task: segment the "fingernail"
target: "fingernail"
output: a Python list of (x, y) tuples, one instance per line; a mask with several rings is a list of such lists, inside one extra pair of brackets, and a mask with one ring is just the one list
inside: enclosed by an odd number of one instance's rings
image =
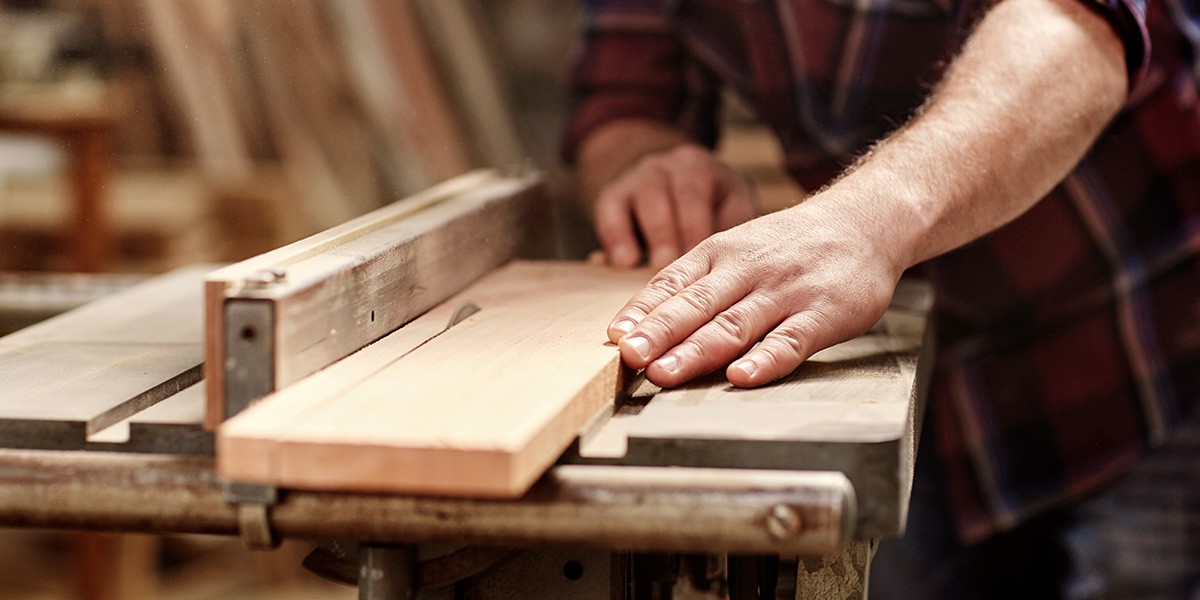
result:
[(625, 318), (614, 322), (611, 326), (612, 329), (620, 333), (622, 337), (631, 333), (636, 326), (636, 322), (630, 319)]
[(672, 373), (676, 371), (679, 363), (678, 359), (672, 355), (665, 355), (653, 363), (659, 368)]
[(757, 365), (751, 360), (747, 359), (736, 363), (733, 367), (734, 369), (742, 371), (746, 377), (752, 378), (757, 370)]
[(621, 338), (639, 359), (644, 360), (648, 359), (649, 344), (648, 340), (641, 336), (634, 336), (630, 337)]

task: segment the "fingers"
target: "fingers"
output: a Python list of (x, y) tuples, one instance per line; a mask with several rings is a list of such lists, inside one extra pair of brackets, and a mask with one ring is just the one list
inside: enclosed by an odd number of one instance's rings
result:
[(622, 339), (628, 335), (653, 311), (668, 300), (708, 273), (710, 266), (707, 253), (692, 252), (661, 271), (639, 292), (631, 298), (612, 320), (608, 328), (609, 341), (620, 344)]
[(709, 151), (694, 145), (685, 145), (670, 151), (644, 158), (601, 193), (595, 207), (596, 229), (607, 258), (614, 266), (633, 267), (644, 258), (639, 243), (638, 232), (645, 244), (647, 262), (658, 269), (664, 267), (717, 231), (752, 218), (755, 213), (752, 196), (742, 179), (729, 167), (715, 158)]
[[(726, 310), (746, 297), (748, 291), (741, 279), (709, 274), (664, 299), (665, 289), (659, 290), (654, 301), (658, 303), (637, 324), (630, 332), (618, 341), (624, 362), (634, 368), (642, 368), (659, 358), (714, 320), (720, 324), (732, 322), (731, 330), (740, 330), (731, 343), (729, 335), (719, 338), (720, 352), (714, 352), (713, 356), (733, 355), (745, 349), (747, 340), (756, 332), (761, 336), (767, 325), (758, 325), (757, 321), (771, 318), (765, 311), (755, 311), (744, 308), (730, 312)], [(696, 371), (689, 363), (697, 357), (686, 355), (673, 355), (677, 362), (687, 358), (690, 372)], [(668, 371), (674, 371), (679, 368), (669, 362), (659, 366)], [(705, 361), (712, 361), (714, 357), (706, 357)], [(645, 310), (643, 305), (634, 310)], [(709, 370), (719, 365), (711, 364)]]
[(740, 359), (732, 363), (726, 370), (726, 376), (730, 383), (739, 387), (752, 387), (761, 386), (791, 373), (819, 349), (833, 344), (838, 340), (825, 340), (824, 330), (809, 311), (791, 315), (763, 338), (762, 342)]
[(715, 211), (715, 227), (719, 230), (725, 230), (755, 218), (759, 211), (757, 194), (752, 184), (740, 174), (730, 169), (723, 172), (725, 177), (719, 182), (721, 189), (717, 190), (718, 197), (722, 199)]
[(648, 261), (651, 267), (662, 269), (680, 256), (680, 249), (676, 224), (677, 213), (667, 188), (667, 183), (664, 178), (658, 184), (644, 188), (633, 197), (633, 211), (645, 242), (649, 256)]
[(694, 248), (714, 232), (714, 213), (718, 199), (717, 181), (723, 168), (715, 164), (711, 156), (705, 151), (695, 147), (684, 147), (672, 152), (673, 161), (669, 163), (671, 173), (669, 179), (671, 195), (678, 220), (678, 234), (684, 251)]
[(759, 340), (778, 320), (767, 303), (754, 296), (750, 296), (719, 313), (684, 341), (672, 348), (646, 367), (646, 375), (651, 382), (664, 387), (673, 387), (727, 365)]
[(642, 254), (636, 232), (640, 231), (645, 242), (650, 266), (662, 269), (680, 256), (680, 246), (677, 227), (677, 211), (672, 200), (666, 175), (659, 174), (655, 176), (643, 175), (629, 184), (619, 184), (606, 189), (598, 198), (595, 211), (596, 229), (607, 258), (615, 267), (634, 267), (642, 260)]
[(605, 190), (598, 198), (595, 209), (596, 230), (607, 259), (615, 266), (630, 268), (637, 266), (641, 259), (641, 253), (635, 232), (629, 205), (630, 199), (626, 191), (620, 187), (613, 187)]

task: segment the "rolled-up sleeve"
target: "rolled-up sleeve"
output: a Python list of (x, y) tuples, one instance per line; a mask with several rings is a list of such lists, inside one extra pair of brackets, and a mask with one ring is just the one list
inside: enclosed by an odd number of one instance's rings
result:
[[(1149, 1), (1159, 2), (1163, 0), (1077, 0), (1087, 7), (1093, 10), (1108, 22), (1120, 39), (1124, 48), (1130, 97), (1134, 96), (1138, 88), (1145, 82), (1151, 59), (1151, 27), (1148, 26), (1147, 5)], [(959, 0), (955, 3), (958, 29), (962, 37), (957, 41), (961, 44), (973, 29), (973, 24), (998, 0)]]
[(1136, 90), (1145, 78), (1150, 63), (1151, 47), (1151, 37), (1147, 23), (1147, 0), (1081, 0), (1086, 4), (1094, 8), (1111, 24), (1124, 45), (1130, 90)]
[(572, 112), (562, 140), (561, 151), (565, 161), (573, 162), (579, 144), (593, 131), (608, 121), (624, 118), (640, 118), (654, 120), (677, 127), (703, 143), (711, 144), (715, 138), (715, 111), (717, 94), (711, 82), (697, 73), (659, 0), (589, 0), (585, 5), (582, 46), (571, 74)]

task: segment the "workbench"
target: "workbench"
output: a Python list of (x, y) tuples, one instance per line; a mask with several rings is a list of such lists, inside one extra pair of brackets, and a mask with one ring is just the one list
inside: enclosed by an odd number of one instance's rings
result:
[[(931, 290), (921, 282), (903, 281), (887, 313), (868, 334), (820, 353), (790, 377), (756, 391), (737, 391), (714, 376), (668, 394), (636, 378), (608, 408), (599, 412), (529, 491), (514, 499), (299, 490), (223, 479), (214, 471), (214, 428), (264, 395), (296, 384), (407, 323), (488, 272), (516, 258), (544, 258), (537, 222), (545, 209), (544, 185), (536, 174), (483, 172), (464, 176), (313, 238), (213, 274), (211, 264), (181, 269), (0, 339), (0, 526), (238, 535), (252, 548), (268, 549), (282, 537), (320, 540), (310, 562), (323, 575), (360, 585), (360, 598), (452, 597), (668, 598), (674, 581), (688, 579), (694, 587), (726, 586), (732, 599), (777, 597), (776, 582), (795, 583), (795, 598), (863, 598), (876, 539), (903, 534), (929, 363)], [(313, 324), (286, 314), (316, 315), (331, 334), (289, 352)], [(365, 317), (364, 305), (398, 308)], [(388, 300), (400, 290), (416, 290), (397, 303)]]

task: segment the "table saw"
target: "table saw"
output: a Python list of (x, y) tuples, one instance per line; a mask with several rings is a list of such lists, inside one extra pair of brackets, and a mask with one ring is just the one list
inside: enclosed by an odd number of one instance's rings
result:
[(903, 280), (886, 315), (867, 334), (818, 354), (793, 375), (758, 390), (734, 390), (718, 376), (666, 392), (629, 373), (608, 401), (579, 420), (532, 485), (511, 498), (315, 488), (217, 473), (214, 457), (235, 415), (247, 415), (270, 399), (321, 385), (320, 378), (369, 353), (386, 353), (385, 341), (437, 318), (449, 332), (476, 309), (459, 297), (465, 288), (516, 261), (551, 258), (545, 184), (537, 174), (478, 170), (304, 240), (227, 268), (203, 265), (177, 270), (0, 339), (0, 526), (239, 535), (251, 549), (270, 549), (281, 537), (319, 540), (310, 566), (327, 577), (358, 584), (361, 598), (662, 598), (678, 584), (736, 598), (862, 598), (876, 539), (903, 534), (929, 363), (931, 290), (921, 282)]

